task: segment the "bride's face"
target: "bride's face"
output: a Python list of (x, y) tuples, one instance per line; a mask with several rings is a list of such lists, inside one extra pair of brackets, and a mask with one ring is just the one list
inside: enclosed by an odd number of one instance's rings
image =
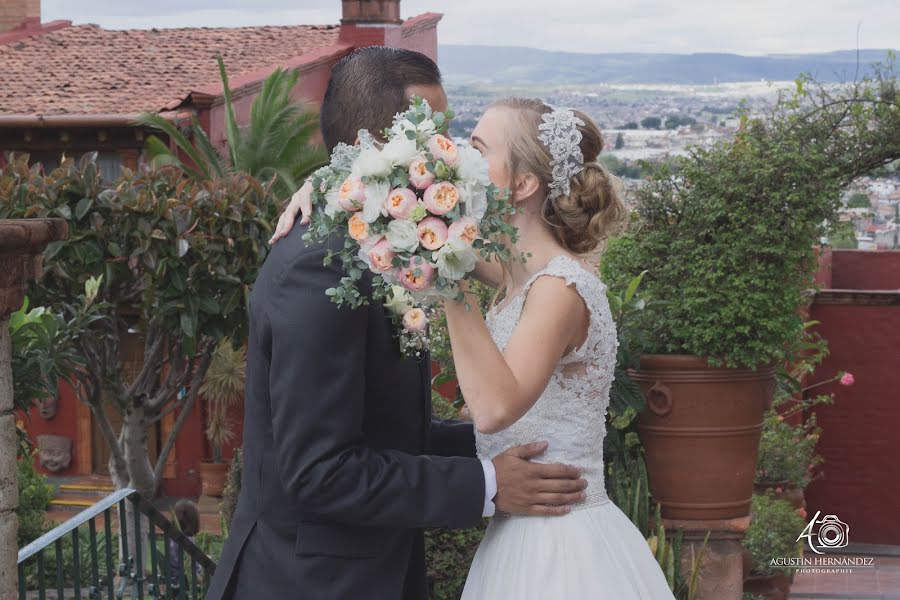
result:
[(483, 115), (472, 133), (471, 140), (473, 146), (487, 159), (489, 167), (489, 175), (492, 182), (499, 187), (504, 188), (510, 187), (510, 176), (508, 168), (507, 132), (512, 123), (513, 112), (507, 108), (495, 107), (487, 110)]

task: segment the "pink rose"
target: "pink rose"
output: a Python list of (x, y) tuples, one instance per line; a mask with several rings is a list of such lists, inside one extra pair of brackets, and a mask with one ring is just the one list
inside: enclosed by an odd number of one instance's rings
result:
[(402, 320), (405, 329), (410, 332), (419, 332), (424, 331), (427, 326), (427, 318), (425, 312), (421, 308), (415, 307), (405, 313)]
[(403, 287), (410, 291), (416, 292), (421, 291), (428, 287), (434, 278), (435, 268), (420, 256), (413, 256), (410, 260), (409, 266), (400, 269), (400, 282)]
[(422, 159), (416, 159), (410, 164), (409, 171), (409, 181), (416, 189), (423, 190), (427, 188), (434, 182), (435, 174), (427, 169), (427, 162)]
[(382, 239), (375, 244), (368, 252), (369, 258), (373, 271), (381, 273), (390, 271), (393, 266), (393, 260), (396, 254), (393, 250), (391, 245), (386, 239)]
[(408, 219), (411, 211), (415, 208), (418, 202), (418, 198), (414, 192), (407, 188), (398, 188), (391, 191), (385, 202), (388, 213), (395, 219)]
[(459, 239), (470, 245), (478, 238), (480, 234), (478, 224), (474, 218), (466, 216), (456, 221), (450, 225), (448, 234), (450, 239)]
[(426, 207), (432, 214), (439, 215), (443, 215), (453, 210), (459, 201), (460, 197), (458, 189), (450, 182), (443, 181), (438, 183), (433, 184), (424, 191), (423, 199)]
[(360, 179), (348, 177), (340, 187), (338, 195), (338, 202), (342, 209), (349, 212), (354, 212), (362, 209), (365, 201), (364, 185)]
[(448, 227), (440, 218), (432, 216), (424, 218), (418, 225), (417, 232), (419, 241), (423, 247), (429, 250), (436, 250), (445, 244), (448, 238)]
[(846, 386), (852, 386), (855, 381), (854, 377), (850, 372), (845, 372), (840, 379), (840, 384)]
[(361, 213), (357, 212), (352, 215), (348, 221), (348, 225), (349, 235), (358, 242), (363, 242), (368, 237), (369, 233), (368, 225), (362, 217)]
[(427, 141), (427, 146), (434, 157), (435, 161), (440, 160), (449, 166), (453, 166), (458, 160), (458, 149), (455, 143), (447, 137), (440, 134), (436, 134)]

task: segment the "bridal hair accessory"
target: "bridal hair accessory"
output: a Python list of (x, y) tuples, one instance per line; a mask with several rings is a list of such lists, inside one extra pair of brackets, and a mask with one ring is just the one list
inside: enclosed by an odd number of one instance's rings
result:
[(542, 114), (543, 123), (539, 124), (539, 140), (549, 149), (551, 156), (552, 179), (549, 196), (553, 199), (559, 196), (567, 196), (570, 192), (570, 179), (582, 171), (584, 167), (584, 159), (580, 146), (582, 135), (577, 126), (585, 126), (584, 122), (573, 113), (572, 109), (563, 107), (558, 108), (545, 103), (552, 111)]

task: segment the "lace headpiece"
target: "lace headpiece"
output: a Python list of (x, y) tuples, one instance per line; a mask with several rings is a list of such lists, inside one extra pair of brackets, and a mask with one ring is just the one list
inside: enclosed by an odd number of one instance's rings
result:
[(539, 124), (539, 140), (549, 149), (551, 156), (552, 179), (549, 195), (551, 199), (560, 196), (564, 196), (570, 194), (570, 179), (584, 169), (584, 159), (580, 146), (582, 135), (577, 126), (585, 126), (584, 122), (574, 114), (570, 108), (559, 108), (548, 105), (552, 112), (542, 114), (543, 123)]

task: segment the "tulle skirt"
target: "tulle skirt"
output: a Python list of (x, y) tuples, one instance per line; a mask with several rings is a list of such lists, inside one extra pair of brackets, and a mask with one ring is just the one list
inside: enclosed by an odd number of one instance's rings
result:
[(674, 599), (660, 567), (639, 530), (613, 502), (608, 501), (602, 504), (578, 509), (562, 517), (519, 517), (497, 516), (492, 519), (470, 569), (461, 600), (667, 600)]

